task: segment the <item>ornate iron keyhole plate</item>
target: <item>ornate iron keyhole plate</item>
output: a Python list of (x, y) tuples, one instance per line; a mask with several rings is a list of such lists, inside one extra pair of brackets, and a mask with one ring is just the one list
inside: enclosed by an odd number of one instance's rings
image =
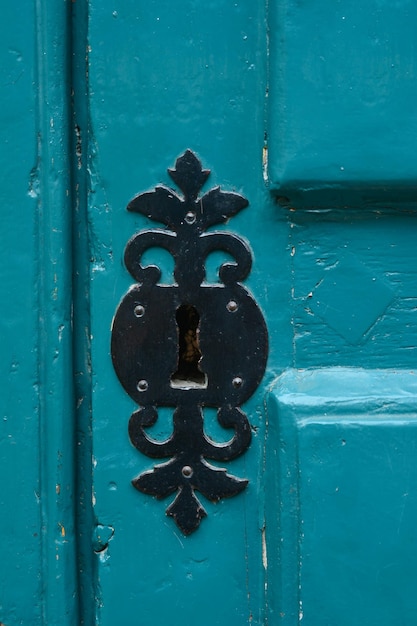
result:
[[(183, 198), (172, 189), (162, 186), (136, 196), (126, 208), (166, 225), (167, 229), (144, 230), (134, 235), (127, 244), (124, 257), (127, 269), (137, 282), (122, 299), (113, 320), (111, 350), (114, 368), (123, 387), (140, 407), (129, 419), (129, 434), (132, 445), (150, 458), (169, 459), (131, 481), (139, 491), (161, 498), (176, 493), (176, 497), (166, 510), (185, 535), (194, 531), (206, 513), (195, 492), (199, 492), (212, 501), (239, 494), (249, 482), (230, 475), (225, 470), (211, 465), (207, 460), (228, 461), (242, 454), (250, 444), (251, 431), (248, 419), (239, 406), (253, 394), (264, 373), (268, 350), (267, 329), (261, 312), (254, 299), (241, 282), (250, 272), (252, 259), (248, 244), (237, 235), (222, 231), (205, 231), (212, 225), (223, 223), (249, 204), (241, 195), (214, 188), (200, 197), (199, 193), (209, 175), (193, 152), (188, 150), (176, 160), (176, 167), (167, 171), (183, 194)], [(162, 247), (169, 251), (175, 260), (174, 284), (159, 284), (161, 273), (157, 266), (142, 266), (142, 254), (151, 247)], [(157, 406), (175, 407), (172, 434), (166, 441), (156, 441), (145, 432), (158, 418)], [(218, 423), (224, 428), (234, 430), (233, 437), (227, 443), (217, 444), (204, 433), (204, 407), (216, 407)], [(205, 262), (208, 254), (217, 250), (228, 252), (235, 261), (222, 263), (219, 272), (220, 283), (206, 283)]]

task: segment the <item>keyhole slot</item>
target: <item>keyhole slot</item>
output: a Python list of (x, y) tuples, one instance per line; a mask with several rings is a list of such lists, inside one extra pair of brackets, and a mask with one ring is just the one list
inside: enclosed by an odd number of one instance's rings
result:
[(183, 304), (176, 310), (176, 318), (178, 330), (178, 363), (177, 370), (171, 375), (171, 387), (181, 389), (206, 388), (208, 384), (208, 380), (207, 376), (201, 369), (199, 365), (202, 357), (199, 342), (199, 329), (200, 317), (198, 311), (194, 306), (187, 304)]

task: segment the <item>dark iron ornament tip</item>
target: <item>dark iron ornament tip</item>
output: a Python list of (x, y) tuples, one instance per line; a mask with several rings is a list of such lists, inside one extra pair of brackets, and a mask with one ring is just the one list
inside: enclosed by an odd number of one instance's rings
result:
[[(251, 396), (261, 381), (265, 369), (268, 350), (267, 330), (262, 314), (251, 294), (240, 282), (249, 274), (252, 259), (248, 244), (237, 235), (223, 231), (206, 231), (209, 226), (223, 223), (249, 204), (243, 196), (216, 187), (199, 197), (200, 191), (210, 174), (192, 151), (187, 150), (168, 173), (184, 195), (162, 185), (133, 199), (127, 208), (164, 224), (168, 228), (144, 230), (134, 235), (125, 248), (125, 266), (137, 282), (122, 299), (113, 321), (111, 350), (114, 368), (123, 387), (141, 408), (133, 413), (129, 422), (129, 439), (139, 451), (152, 458), (169, 459), (131, 481), (139, 491), (161, 498), (176, 494), (166, 511), (186, 536), (195, 530), (207, 513), (196, 495), (196, 490), (212, 502), (239, 494), (249, 482), (227, 474), (226, 469), (213, 466), (208, 460), (224, 462), (240, 456), (250, 445), (251, 433), (248, 419), (239, 406)], [(168, 249), (175, 261), (173, 284), (159, 284), (161, 273), (157, 266), (143, 266), (141, 261), (144, 251), (156, 246)], [(164, 441), (153, 440), (145, 431), (158, 420), (157, 406), (175, 406), (172, 435)], [(231, 440), (218, 445), (204, 433), (204, 407), (216, 407), (218, 424), (233, 431)], [(234, 257), (234, 262), (224, 262), (219, 269), (219, 283), (206, 283), (205, 262), (207, 255), (219, 249)]]

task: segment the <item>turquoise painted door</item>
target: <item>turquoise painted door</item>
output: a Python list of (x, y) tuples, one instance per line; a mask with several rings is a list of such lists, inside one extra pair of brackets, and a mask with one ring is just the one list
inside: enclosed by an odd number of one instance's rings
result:
[[(417, 349), (416, 202), (417, 178), (415, 101), (417, 94), (415, 31), (417, 11), (413, 1), (352, 0), (304, 2), (184, 1), (179, 7), (163, 0), (64, 2), (40, 0), (23, 10), (17, 3), (4, 8), (2, 26), (2, 204), (1, 267), (3, 302), (2, 329), (1, 513), (0, 622), (6, 626), (28, 625), (215, 626), (269, 625), (344, 626), (414, 626), (417, 620), (414, 592), (417, 582), (417, 407), (416, 356)], [(124, 248), (131, 235), (154, 224), (125, 207), (136, 194), (171, 183), (167, 171), (189, 147), (212, 172), (203, 192), (215, 186), (244, 195), (250, 204), (223, 227), (249, 241), (255, 263), (245, 284), (260, 305), (268, 325), (270, 341), (267, 371), (259, 388), (243, 407), (251, 422), (252, 441), (247, 453), (225, 464), (232, 474), (250, 480), (245, 492), (214, 504), (201, 497), (208, 514), (196, 532), (185, 537), (165, 511), (168, 502), (135, 491), (130, 481), (155, 463), (132, 447), (126, 427), (135, 405), (118, 382), (110, 356), (111, 325), (117, 306), (133, 282), (123, 263)], [(172, 281), (173, 261), (155, 248), (143, 260), (161, 265), (163, 283)], [(172, 410), (166, 407), (150, 431), (159, 440), (172, 430)], [(228, 440), (212, 411), (205, 411), (206, 433), (216, 441)], [(208, 278), (214, 282), (223, 254), (208, 258)]]

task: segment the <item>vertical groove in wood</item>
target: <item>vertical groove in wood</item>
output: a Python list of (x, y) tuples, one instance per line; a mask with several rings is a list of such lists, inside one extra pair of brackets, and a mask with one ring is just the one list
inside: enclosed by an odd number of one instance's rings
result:
[(37, 283), (39, 320), (38, 355), (39, 405), (40, 493), (42, 525), (41, 542), (43, 569), (42, 602), (42, 621), (49, 626), (73, 625), (79, 623), (78, 614), (74, 513), (76, 502), (74, 491), (74, 403), (72, 361), (72, 242), (71, 172), (69, 131), (70, 109), (70, 66), (69, 51), (70, 3), (47, 0), (37, 0), (36, 7), (38, 101), (37, 105), (38, 125), (38, 279)]
[(75, 486), (77, 499), (76, 522), (79, 612), (81, 625), (92, 626), (96, 623), (96, 611), (95, 600), (97, 596), (96, 582), (97, 578), (96, 561), (92, 545), (92, 531), (95, 524), (92, 500), (93, 487), (92, 472), (92, 414), (90, 300), (90, 260), (88, 216), (89, 171), (88, 167), (89, 155), (88, 54), (88, 22), (89, 4), (88, 0), (72, 2), (71, 27), (71, 85), (72, 89), (70, 131), (71, 140), (72, 170), (71, 178), (73, 214), (73, 239), (72, 244), (73, 264), (73, 364), (76, 431), (75, 462)]

